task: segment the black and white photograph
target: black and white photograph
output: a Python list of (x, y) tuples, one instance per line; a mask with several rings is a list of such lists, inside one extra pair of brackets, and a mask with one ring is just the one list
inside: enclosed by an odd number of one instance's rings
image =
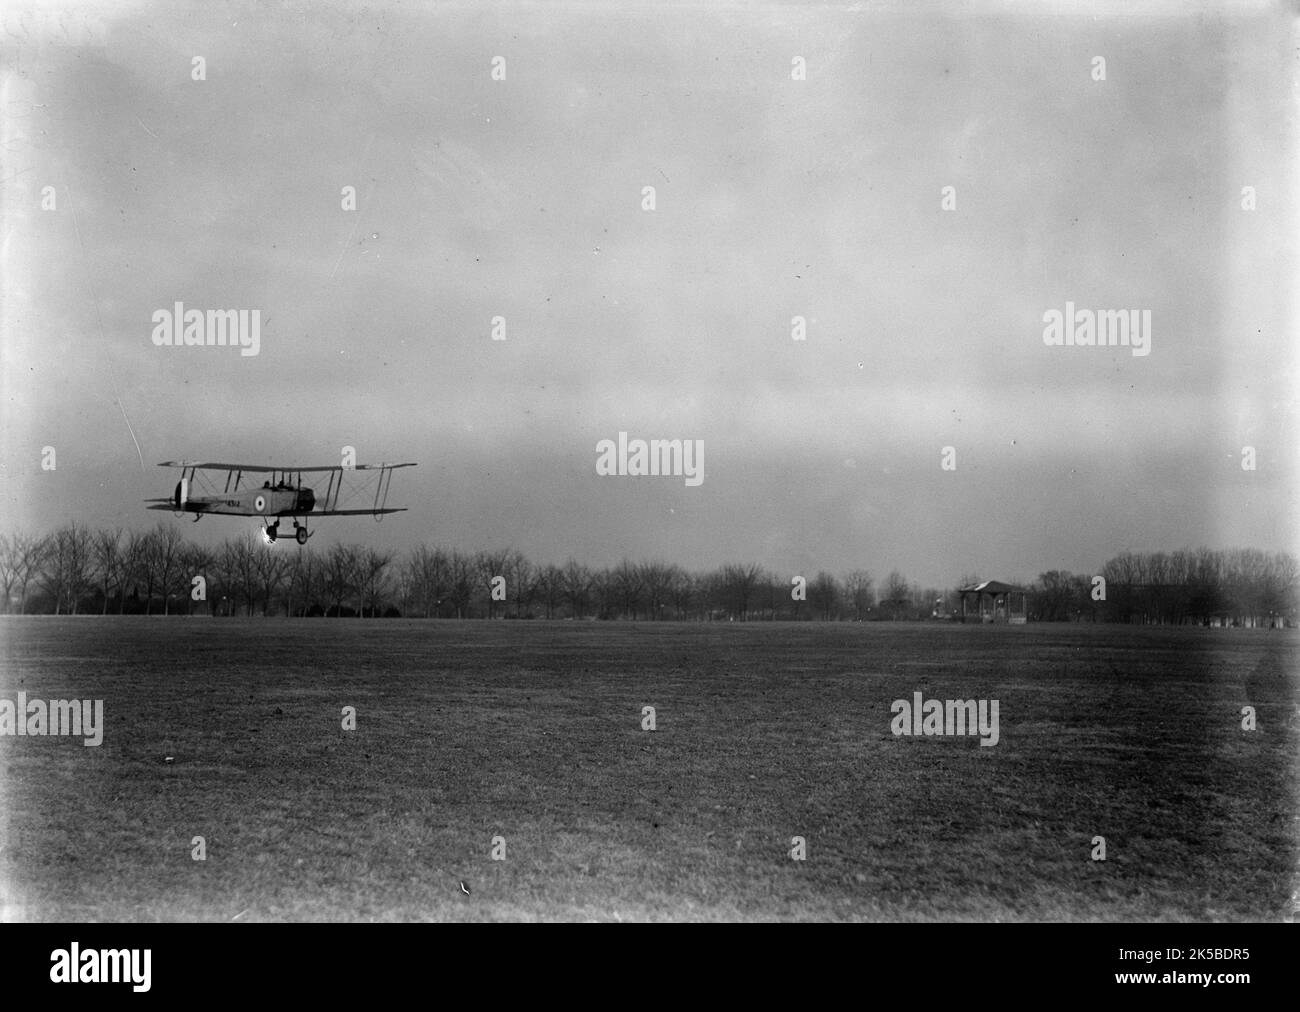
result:
[[(0, 377), (0, 921), (11, 924), (814, 923), (1285, 924), (1300, 917), (1300, 567), (1297, 563), (1297, 157), (1300, 35), (1294, 4), (1277, 2), (621, 3), (13, 1), (0, 16)], [(33, 972), (59, 982), (147, 983), (145, 965), (76, 943)], [(1202, 965), (1151, 937), (1093, 969), (1200, 986)], [(1248, 984), (1251, 964), (1223, 950), (1211, 985)]]

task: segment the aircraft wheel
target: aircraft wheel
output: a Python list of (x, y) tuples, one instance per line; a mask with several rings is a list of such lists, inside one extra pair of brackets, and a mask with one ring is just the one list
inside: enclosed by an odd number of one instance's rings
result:
[(305, 526), (296, 528), (295, 537), (299, 545), (305, 545), (308, 539), (309, 534)]

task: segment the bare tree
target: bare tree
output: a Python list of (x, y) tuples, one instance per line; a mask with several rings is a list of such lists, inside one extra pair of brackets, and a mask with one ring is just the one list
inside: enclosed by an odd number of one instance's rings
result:
[(417, 582), (412, 571), (411, 562), (409, 556), (392, 572), (392, 581), (396, 606), (402, 616), (409, 616), (415, 599)]
[(17, 580), (18, 571), (15, 565), (17, 558), (13, 543), (22, 536), (16, 534), (12, 537), (0, 533), (0, 586), (3, 590), (4, 598), (4, 609), (7, 613), (11, 606), (11, 598), (12, 590)]
[(520, 550), (511, 550), (508, 555), (506, 573), (509, 590), (509, 597), (513, 599), (516, 618), (520, 617), (529, 612), (537, 593), (536, 578), (536, 571), (533, 565)]
[(698, 583), (695, 577), (678, 566), (672, 566), (668, 593), (677, 617), (685, 619), (691, 616), (693, 606), (701, 595), (698, 591)]
[(1283, 552), (1275, 554), (1272, 558), (1268, 586), (1266, 590), (1270, 609), (1276, 610), (1281, 617), (1294, 619), (1297, 607), (1297, 595), (1300, 591), (1300, 564), (1294, 555)]
[(663, 610), (669, 601), (674, 575), (674, 567), (661, 562), (644, 563), (639, 567), (641, 582), (650, 616), (652, 620), (663, 618)]
[(448, 599), (454, 610), (458, 619), (463, 619), (468, 613), (477, 583), (475, 560), (473, 556), (453, 550), (448, 558)]
[(743, 622), (747, 619), (752, 598), (763, 575), (763, 569), (756, 564), (731, 564), (723, 567), (721, 575), (721, 588), (726, 601), (726, 607)]
[(324, 559), (322, 572), (323, 590), (327, 599), (331, 602), (334, 616), (341, 616), (344, 603), (355, 589), (356, 559), (356, 548), (339, 543), (331, 546)]
[(842, 579), (842, 583), (847, 603), (853, 609), (856, 621), (863, 621), (874, 604), (873, 579), (870, 573), (864, 570), (859, 569), (848, 572)]
[(720, 610), (727, 611), (728, 605), (722, 570), (707, 573), (697, 574), (693, 577), (695, 607), (701, 620), (713, 620), (715, 611)]
[(313, 552), (305, 547), (294, 554), (290, 563), (286, 582), (288, 598), (287, 611), (291, 617), (294, 612), (294, 601), (301, 602), (301, 611), (305, 616), (310, 610), (319, 586), (320, 564)]
[(188, 578), (184, 582), (184, 590), (181, 586), (181, 581), (184, 575), (181, 563), (181, 552), (185, 543), (177, 525), (165, 522), (160, 522), (154, 533), (152, 544), (160, 589), (164, 599), (164, 615), (170, 614), (171, 598), (180, 593), (188, 593)]
[(582, 618), (588, 611), (592, 583), (592, 575), (588, 568), (570, 558), (563, 568), (563, 593), (570, 606), (571, 612), (574, 618)]
[(1039, 621), (1066, 621), (1070, 619), (1077, 603), (1074, 597), (1076, 584), (1074, 575), (1064, 571), (1052, 570), (1041, 574), (1030, 590), (1031, 608)]
[(372, 619), (379, 613), (389, 592), (388, 570), (393, 558), (392, 552), (381, 552), (373, 548), (367, 548), (356, 551), (356, 562), (355, 579), (360, 599), (362, 618), (368, 610)]
[(410, 554), (405, 566), (411, 588), (412, 606), (421, 609), (425, 618), (437, 613), (437, 609), (448, 592), (450, 584), (449, 559), (441, 549), (430, 550), (428, 546), (421, 544)]
[(127, 584), (131, 586), (133, 598), (138, 601), (142, 584), (146, 591), (146, 607), (152, 595), (153, 586), (156, 580), (153, 570), (151, 544), (153, 536), (152, 532), (130, 531), (121, 550), (123, 573), (123, 592), (119, 600), (119, 614), (123, 614)]
[(1189, 610), (1199, 623), (1209, 624), (1211, 618), (1223, 611), (1224, 603), (1221, 553), (1202, 547), (1195, 552), (1190, 575), (1190, 589)]
[(264, 545), (260, 550), (254, 546), (251, 551), (253, 567), (256, 577), (257, 585), (263, 602), (262, 613), (264, 617), (270, 613), (274, 597), (279, 593), (288, 575), (290, 561), (282, 553), (275, 551), (275, 545)]
[(76, 615), (79, 601), (89, 583), (93, 541), (91, 533), (87, 529), (78, 527), (74, 522), (58, 529), (50, 536), (41, 575), (47, 591), (54, 597), (56, 615), (61, 613), (65, 602), (70, 614)]
[(563, 598), (564, 577), (563, 572), (559, 567), (552, 563), (538, 569), (534, 582), (537, 597), (542, 601), (547, 619), (553, 619), (556, 607)]
[[(216, 553), (206, 547), (186, 542), (180, 549), (178, 567), (180, 575), (177, 582), (182, 589), (188, 614), (198, 610), (195, 605), (207, 604), (210, 613), (215, 614), (213, 597), (217, 588)], [(203, 601), (194, 601), (195, 577), (202, 577)]]
[(619, 598), (611, 572), (607, 569), (591, 570), (590, 577), (589, 594), (597, 618), (603, 620), (613, 617), (612, 613), (617, 605)]
[(624, 558), (609, 574), (612, 590), (615, 595), (622, 613), (629, 615), (635, 621), (644, 586), (641, 568)]
[(92, 536), (92, 563), (102, 596), (102, 604), (101, 615), (107, 615), (110, 596), (114, 589), (120, 590), (123, 580), (123, 560), (121, 550), (122, 528), (109, 530), (99, 530)]
[(489, 619), (494, 618), (496, 601), (493, 595), (493, 582), (498, 576), (506, 581), (505, 591), (507, 602), (517, 589), (510, 585), (507, 572), (510, 564), (511, 552), (507, 549), (479, 551), (473, 559), (478, 575), (478, 588), (484, 594), (487, 606), (487, 615)]
[(6, 612), (12, 607), (10, 598), (13, 588), (19, 589), (19, 613), (24, 613), (26, 604), (27, 588), (32, 578), (38, 576), (48, 548), (47, 539), (25, 534), (17, 533), (0, 540), (0, 578), (3, 582)]
[(254, 543), (255, 535), (250, 534), (234, 537), (224, 542), (219, 553), (219, 568), (231, 601), (231, 613), (242, 604), (246, 615), (252, 616), (258, 591), (257, 553), (259, 546)]
[(886, 579), (881, 603), (886, 606), (891, 619), (896, 620), (908, 608), (911, 598), (911, 590), (907, 580), (898, 570), (892, 570)]
[(819, 571), (809, 586), (809, 602), (824, 621), (829, 621), (832, 617), (839, 604), (840, 590), (835, 578), (827, 572)]

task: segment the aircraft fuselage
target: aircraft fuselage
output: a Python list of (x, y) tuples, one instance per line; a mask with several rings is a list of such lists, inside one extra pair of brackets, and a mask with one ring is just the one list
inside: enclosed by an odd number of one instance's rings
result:
[(257, 516), (298, 516), (311, 513), (316, 502), (313, 490), (309, 488), (272, 487), (268, 482), (261, 487), (252, 487), (215, 496), (190, 497), (187, 493), (187, 482), (181, 481), (175, 488), (173, 500), (177, 510), (196, 513), (219, 512), (226, 514)]

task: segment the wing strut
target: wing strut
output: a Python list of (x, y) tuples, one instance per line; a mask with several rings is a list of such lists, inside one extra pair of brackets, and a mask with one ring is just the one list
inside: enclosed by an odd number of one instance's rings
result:
[(389, 486), (391, 485), (392, 467), (381, 468), (381, 474), (377, 483), (374, 506), (375, 513), (377, 519), (381, 515), (380, 511), (386, 507)]

